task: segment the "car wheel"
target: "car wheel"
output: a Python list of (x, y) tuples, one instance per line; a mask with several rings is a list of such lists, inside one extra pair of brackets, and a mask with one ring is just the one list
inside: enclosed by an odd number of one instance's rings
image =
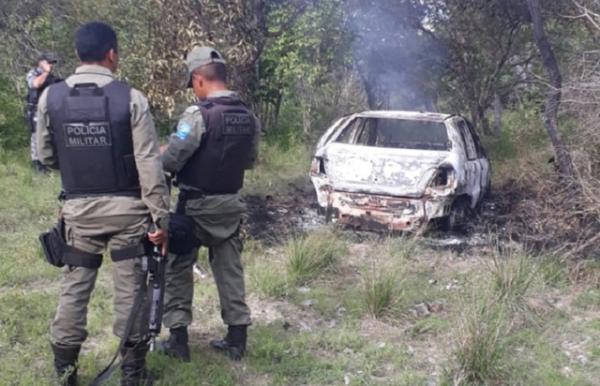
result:
[(468, 200), (464, 197), (458, 197), (453, 203), (450, 212), (446, 217), (442, 218), (441, 225), (442, 230), (447, 231), (455, 231), (461, 229), (465, 224), (466, 219), (468, 210)]

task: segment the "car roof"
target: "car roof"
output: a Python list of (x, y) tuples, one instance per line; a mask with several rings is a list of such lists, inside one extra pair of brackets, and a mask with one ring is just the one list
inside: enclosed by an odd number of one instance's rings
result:
[(430, 112), (407, 111), (391, 110), (371, 110), (369, 111), (364, 111), (355, 115), (358, 117), (383, 118), (394, 119), (421, 120), (437, 122), (442, 122), (451, 117), (451, 114), (438, 113)]

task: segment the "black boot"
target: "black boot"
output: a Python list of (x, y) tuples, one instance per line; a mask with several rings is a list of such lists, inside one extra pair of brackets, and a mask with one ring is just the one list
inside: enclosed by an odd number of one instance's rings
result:
[(159, 350), (165, 354), (171, 357), (182, 360), (184, 362), (190, 362), (191, 360), (188, 342), (188, 335), (187, 326), (170, 329), (170, 335), (168, 340), (159, 343)]
[(128, 342), (121, 351), (122, 361), (121, 368), (122, 372), (121, 379), (121, 386), (149, 386), (154, 383), (154, 379), (146, 368), (145, 365), (145, 357), (148, 350), (148, 345), (146, 341), (136, 343)]
[(247, 337), (247, 325), (239, 325), (235, 326), (228, 326), (228, 332), (225, 338), (218, 340), (214, 340), (210, 342), (211, 346), (215, 349), (226, 352), (232, 360), (237, 361), (241, 360), (245, 354)]
[(35, 171), (39, 174), (45, 174), (49, 173), (49, 169), (38, 160), (34, 161), (32, 161), (33, 167)]
[(62, 346), (54, 344), (51, 344), (52, 350), (54, 354), (54, 366), (58, 377), (58, 381), (61, 386), (77, 386), (77, 361), (81, 346)]

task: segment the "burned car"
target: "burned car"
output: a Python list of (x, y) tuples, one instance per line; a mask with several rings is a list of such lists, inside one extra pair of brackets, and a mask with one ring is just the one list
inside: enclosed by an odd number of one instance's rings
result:
[(382, 227), (395, 231), (413, 231), (423, 229), (434, 220), (444, 228), (451, 229), (462, 223), (467, 213), (479, 205), (490, 186), (490, 163), (471, 124), (461, 116), (436, 113), (393, 111), (366, 111), (341, 118), (326, 131), (319, 141), (311, 167), (311, 179), (315, 188), (319, 204), (329, 217), (333, 216), (341, 223), (365, 228)]

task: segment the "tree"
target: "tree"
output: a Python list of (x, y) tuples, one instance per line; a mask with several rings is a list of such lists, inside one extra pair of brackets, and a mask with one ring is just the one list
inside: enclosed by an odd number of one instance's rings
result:
[(540, 5), (538, 0), (526, 0), (532, 25), (534, 39), (541, 55), (543, 64), (549, 78), (549, 84), (545, 106), (543, 113), (544, 126), (545, 126), (555, 152), (556, 160), (561, 177), (566, 179), (573, 180), (575, 175), (571, 156), (561, 136), (558, 126), (558, 110), (561, 98), (562, 82), (562, 77), (558, 63), (547, 37), (544, 26), (544, 20), (541, 11)]
[[(267, 45), (259, 63), (260, 75), (260, 86), (258, 90), (261, 102), (260, 109), (263, 122), (271, 134), (289, 139), (303, 139), (312, 134), (315, 123), (334, 119), (333, 115), (346, 113), (348, 105), (357, 99), (343, 93), (352, 69), (350, 53), (351, 39), (344, 22), (346, 16), (342, 0), (323, 0), (300, 9), (293, 3), (282, 4), (277, 8), (272, 9), (269, 14), (269, 37)], [(287, 119), (283, 123), (279, 118), (282, 113)]]

